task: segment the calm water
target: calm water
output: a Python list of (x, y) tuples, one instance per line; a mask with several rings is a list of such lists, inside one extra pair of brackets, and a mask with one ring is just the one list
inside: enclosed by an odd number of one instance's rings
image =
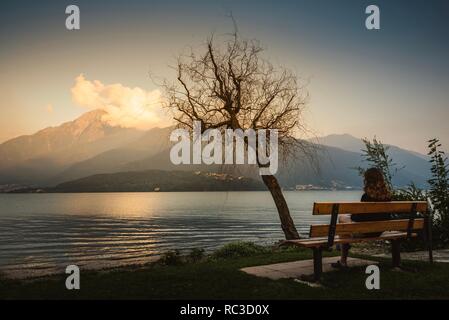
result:
[[(64, 272), (66, 265), (73, 264), (86, 268), (95, 268), (147, 262), (165, 250), (199, 248), (210, 250), (229, 242), (238, 240), (253, 241), (264, 244), (269, 244), (283, 238), (275, 206), (268, 192), (186, 192), (184, 193), (123, 193), (79, 194), (0, 194), (0, 272), (11, 276), (20, 277), (58, 272)], [(300, 233), (307, 234), (310, 223), (319, 221), (326, 222), (325, 218), (311, 216), (311, 209), (314, 201), (358, 200), (362, 192), (358, 191), (309, 191), (305, 192), (284, 192), (294, 220)]]

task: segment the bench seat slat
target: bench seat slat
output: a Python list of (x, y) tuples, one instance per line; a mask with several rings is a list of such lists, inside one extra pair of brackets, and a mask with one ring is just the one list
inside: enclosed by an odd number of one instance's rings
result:
[[(374, 232), (395, 231), (407, 231), (409, 224), (409, 219), (402, 219), (400, 220), (392, 220), (380, 221), (345, 223), (341, 223), (336, 225), (336, 235), (345, 235), (357, 233), (370, 233)], [(323, 224), (321, 225), (311, 225), (309, 235), (312, 239), (312, 237), (320, 237), (327, 236), (329, 232), (329, 224)], [(419, 230), (423, 229), (424, 225), (424, 219), (420, 218), (421, 219), (415, 219), (412, 226), (412, 230)]]
[[(334, 244), (341, 243), (347, 243), (366, 242), (382, 240), (382, 241), (399, 239), (408, 237), (406, 232), (385, 232), (378, 237), (354, 238), (348, 238), (336, 236), (334, 240)], [(321, 247), (326, 245), (328, 240), (327, 237), (317, 237), (317, 238), (294, 240), (287, 240), (282, 243), (296, 245), (298, 246), (311, 248), (316, 247)], [(417, 235), (415, 232), (410, 235), (412, 237), (416, 237)]]
[(339, 214), (364, 214), (369, 213), (373, 214), (378, 213), (411, 213), (413, 204), (416, 203), (416, 210), (423, 213), (427, 212), (427, 201), (394, 201), (392, 202), (340, 202), (336, 203), (332, 202), (318, 202), (314, 203), (313, 211), (313, 215), (328, 215), (332, 213), (332, 209), (334, 204), (339, 204)]

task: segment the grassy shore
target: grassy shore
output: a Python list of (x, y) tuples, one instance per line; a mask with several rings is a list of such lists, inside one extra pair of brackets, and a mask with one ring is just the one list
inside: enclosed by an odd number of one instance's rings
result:
[[(444, 299), (449, 299), (449, 264), (404, 261), (403, 265), (407, 271), (398, 271), (391, 268), (389, 259), (368, 257), (380, 262), (381, 278), (381, 289), (369, 291), (365, 286), (366, 273), (364, 268), (353, 268), (347, 271), (337, 271), (324, 274), (321, 288), (315, 288), (287, 279), (274, 281), (245, 274), (238, 269), (244, 267), (312, 258), (309, 251), (294, 248), (273, 250), (250, 245), (249, 250), (246, 244), (224, 247), (211, 256), (201, 258), (199, 254), (194, 255), (196, 261), (185, 261), (174, 254), (169, 255), (161, 262), (139, 267), (127, 267), (118, 269), (98, 271), (81, 271), (81, 289), (69, 291), (65, 287), (65, 274), (30, 280), (14, 280), (0, 279), (0, 299)], [(336, 251), (325, 255), (336, 255)]]

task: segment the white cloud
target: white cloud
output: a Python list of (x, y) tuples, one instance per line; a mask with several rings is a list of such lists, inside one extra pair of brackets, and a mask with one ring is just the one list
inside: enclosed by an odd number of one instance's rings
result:
[(162, 108), (162, 100), (160, 90), (147, 91), (138, 87), (132, 88), (124, 86), (118, 83), (114, 84), (106, 85), (97, 80), (92, 81), (86, 80), (82, 73), (75, 80), (75, 85), (71, 88), (72, 98), (78, 104), (89, 109), (100, 109), (107, 112), (103, 119), (111, 125), (129, 128), (147, 129), (155, 127), (164, 127), (172, 124), (171, 117), (168, 116), (167, 111)]

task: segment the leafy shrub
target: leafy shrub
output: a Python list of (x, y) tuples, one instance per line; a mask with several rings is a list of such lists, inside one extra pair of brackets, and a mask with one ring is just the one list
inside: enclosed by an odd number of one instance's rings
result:
[(428, 194), (433, 206), (434, 218), (434, 236), (439, 243), (444, 244), (449, 244), (449, 171), (447, 162), (447, 158), (444, 152), (440, 149), (441, 145), (438, 139), (429, 140), (429, 152), (431, 167), (431, 177), (428, 181), (430, 186)]
[(205, 253), (204, 249), (200, 248), (192, 248), (188, 256), (189, 260), (192, 262), (197, 262), (201, 260), (205, 257)]
[(393, 190), (393, 200), (396, 201), (426, 201), (427, 199), (427, 192), (419, 188), (418, 188), (413, 182), (406, 187), (407, 188)]
[(165, 252), (162, 254), (160, 259), (159, 262), (166, 265), (179, 265), (183, 263), (184, 262), (181, 255), (179, 250), (171, 250), (166, 252)]
[(266, 253), (271, 250), (267, 248), (250, 242), (233, 242), (228, 244), (227, 244), (220, 248), (215, 251), (212, 255), (213, 258), (231, 258), (242, 257)]

